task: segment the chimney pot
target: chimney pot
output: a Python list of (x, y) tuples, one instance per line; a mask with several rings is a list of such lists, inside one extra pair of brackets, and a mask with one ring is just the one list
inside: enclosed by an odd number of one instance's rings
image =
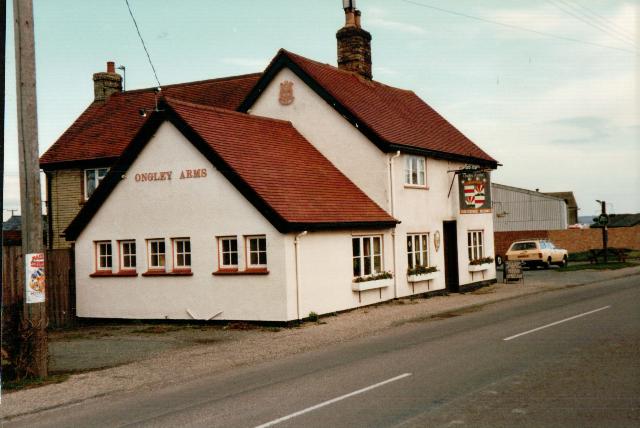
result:
[(356, 10), (355, 13), (355, 25), (357, 28), (361, 28), (361, 12), (360, 10)]
[(122, 91), (122, 78), (119, 74), (115, 72), (115, 64), (112, 60), (107, 63), (107, 71), (95, 73), (93, 74), (94, 88), (94, 102), (104, 102), (113, 94)]

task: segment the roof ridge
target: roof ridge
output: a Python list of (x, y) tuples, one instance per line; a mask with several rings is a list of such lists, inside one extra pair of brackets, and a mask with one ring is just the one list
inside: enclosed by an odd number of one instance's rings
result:
[(197, 109), (211, 111), (232, 116), (241, 116), (247, 118), (252, 118), (270, 122), (281, 123), (291, 125), (293, 124), (289, 121), (246, 113), (207, 105), (199, 104), (181, 100), (171, 97), (163, 97), (164, 100), (171, 105), (172, 104), (180, 104), (188, 107), (197, 108)]
[[(256, 77), (262, 75), (262, 72), (253, 72), (255, 73), (250, 73), (239, 75), (228, 76), (216, 78), (199, 80), (186, 82), (175, 83), (173, 84), (163, 85), (160, 87), (164, 89), (173, 88), (194, 85), (208, 83), (221, 82)], [(119, 94), (128, 94), (144, 92), (156, 90), (157, 86), (152, 87), (142, 88), (130, 90), (120, 92)]]

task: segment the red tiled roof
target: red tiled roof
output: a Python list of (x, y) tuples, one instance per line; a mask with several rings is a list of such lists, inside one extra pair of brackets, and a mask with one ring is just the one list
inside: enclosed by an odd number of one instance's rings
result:
[[(95, 102), (90, 105), (53, 145), (40, 157), (40, 165), (46, 167), (57, 163), (119, 157), (125, 148), (141, 128), (146, 119), (139, 114), (140, 108), (151, 109), (155, 106), (154, 88), (112, 94), (106, 102)], [(235, 110), (259, 78), (260, 74), (238, 76), (172, 85), (164, 86), (161, 92), (166, 96), (190, 102)]]
[(342, 70), (330, 65), (317, 62), (282, 49), (272, 62), (273, 65), (283, 54), (316, 82), (346, 109), (360, 124), (364, 124), (386, 143), (473, 158), (496, 163), (495, 159), (486, 153), (422, 100), (412, 91), (395, 88), (372, 80), (365, 79), (355, 73)]
[(289, 223), (396, 222), (393, 218), (369, 198), (353, 183), (339, 171), (288, 122), (192, 104), (174, 100), (167, 100), (169, 105), (229, 166), (267, 205)]

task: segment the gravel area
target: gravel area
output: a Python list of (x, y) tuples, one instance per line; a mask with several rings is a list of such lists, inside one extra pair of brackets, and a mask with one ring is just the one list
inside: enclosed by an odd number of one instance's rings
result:
[[(140, 340), (140, 352), (134, 353), (133, 363), (128, 359), (123, 360), (120, 366), (73, 375), (65, 382), (3, 394), (0, 408), (3, 419), (15, 416), (84, 401), (90, 398), (127, 390), (171, 384), (252, 364), (324, 347), (366, 336), (375, 335), (408, 322), (428, 322), (428, 318), (440, 314), (527, 295), (610, 279), (640, 274), (640, 266), (612, 271), (597, 271), (589, 270), (561, 273), (554, 270), (525, 272), (525, 283), (497, 284), (468, 293), (454, 294), (429, 298), (405, 299), (359, 309), (333, 316), (321, 318), (320, 323), (306, 323), (296, 328), (261, 328), (249, 330), (238, 330), (207, 327), (190, 329), (184, 334), (176, 333), (182, 329), (158, 332), (149, 341), (158, 341), (164, 344), (151, 353)], [(97, 352), (109, 346), (109, 342), (115, 340), (112, 336), (102, 337), (98, 334), (93, 338), (82, 337), (75, 340), (94, 340)], [(63, 335), (55, 341), (62, 344), (58, 358), (67, 350), (70, 356), (74, 351), (74, 339)], [(78, 349), (71, 361), (79, 360), (76, 365), (93, 357), (89, 354), (78, 356)]]

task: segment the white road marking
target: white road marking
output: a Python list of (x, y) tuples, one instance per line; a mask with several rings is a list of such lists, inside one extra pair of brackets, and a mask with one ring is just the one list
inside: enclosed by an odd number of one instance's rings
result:
[(412, 375), (411, 373), (404, 373), (404, 374), (397, 376), (375, 384), (329, 400), (296, 412), (255, 427), (256, 428), (266, 428), (301, 415), (348, 398), (368, 391), (398, 380), (405, 378)]
[(534, 332), (553, 326), (581, 317), (601, 311), (607, 309), (611, 307), (610, 305), (603, 307), (587, 312), (580, 314), (561, 320), (552, 323), (530, 330), (502, 339), (505, 341), (508, 341), (521, 336)]

